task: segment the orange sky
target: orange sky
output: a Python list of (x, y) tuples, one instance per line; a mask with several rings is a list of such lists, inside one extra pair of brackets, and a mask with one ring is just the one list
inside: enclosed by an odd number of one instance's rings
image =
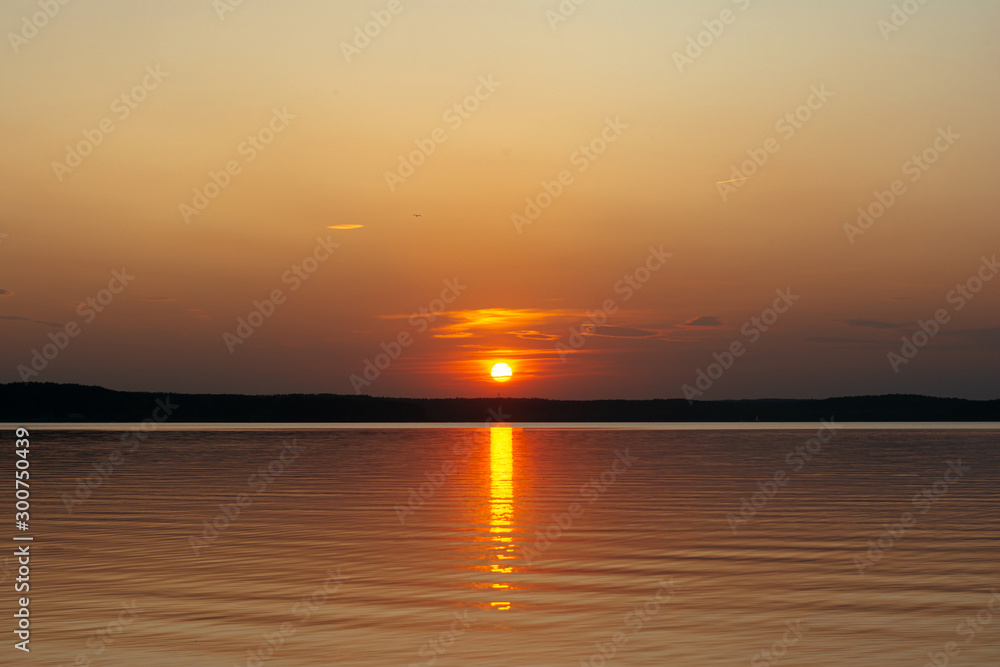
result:
[[(893, 13), (893, 2), (589, 1), (562, 18), (557, 0), (243, 3), (229, 12), (225, 0), (69, 3), (45, 17), (36, 2), (11, 0), (0, 7), (3, 151), (0, 156), (0, 381), (76, 382), (125, 389), (221, 392), (322, 392), (412, 396), (503, 395), (563, 398), (680, 397), (689, 386), (703, 399), (903, 392), (994, 398), (1000, 346), (1000, 280), (986, 281), (972, 299), (952, 290), (991, 275), (988, 260), (1000, 251), (996, 169), (1000, 6), (993, 2), (926, 3), (911, 16)], [(764, 332), (750, 318), (766, 316), (782, 289), (797, 297)], [(238, 320), (267, 305), (277, 290), (280, 301), (244, 341)], [(938, 330), (909, 359), (904, 343), (940, 311)], [(501, 387), (488, 377), (496, 361), (510, 362), (515, 378)], [(400, 354), (383, 369), (364, 370), (398, 345)], [(859, 207), (876, 212), (886, 210), (858, 227)]]

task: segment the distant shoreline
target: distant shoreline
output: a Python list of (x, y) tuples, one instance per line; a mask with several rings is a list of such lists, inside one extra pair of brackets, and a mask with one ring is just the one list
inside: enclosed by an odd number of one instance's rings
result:
[(324, 394), (250, 395), (226, 394), (182, 394), (118, 391), (74, 384), (38, 383), (13, 383), (0, 385), (0, 424), (136, 424), (140, 423), (171, 424), (276, 424), (322, 425), (351, 424), (456, 424), (483, 425), (493, 422), (528, 424), (740, 424), (761, 423), (780, 424), (811, 423), (833, 419), (840, 423), (1000, 423), (1000, 400), (983, 401), (910, 395), (857, 396), (820, 399), (755, 399), (688, 402), (684, 399), (617, 400), (555, 400), (531, 398), (489, 398), (416, 399)]
[[(535, 422), (476, 423), (444, 422), (440, 423), (426, 422), (413, 423), (393, 422), (352, 423), (346, 422), (312, 423), (285, 422), (279, 423), (249, 422), (244, 423), (193, 422), (189, 423), (159, 424), (155, 430), (163, 432), (231, 432), (369, 430), (472, 429), (506, 427), (525, 431), (554, 430), (713, 431), (816, 431), (817, 422)], [(988, 422), (843, 422), (835, 421), (837, 430), (900, 431), (1000, 431), (1000, 421)], [(78, 423), (68, 422), (28, 422), (0, 423), (0, 430), (12, 430), (21, 426), (33, 431), (133, 432), (142, 428), (142, 423), (114, 422), (105, 423), (95, 422)]]

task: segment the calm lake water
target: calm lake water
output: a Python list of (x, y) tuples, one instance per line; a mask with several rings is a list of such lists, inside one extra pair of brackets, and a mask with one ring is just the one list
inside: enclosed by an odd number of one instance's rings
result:
[[(162, 430), (122, 445), (122, 432), (32, 430), (32, 653), (0, 650), (0, 663), (31, 665), (224, 666), (417, 665), (629, 665), (654, 666), (763, 665), (898, 666), (949, 665), (997, 667), (1000, 658), (1000, 430), (824, 429), (816, 425), (801, 429), (513, 428), (414, 428)], [(4, 609), (13, 609), (10, 573), (4, 572)], [(92, 490), (78, 484), (93, 472)]]

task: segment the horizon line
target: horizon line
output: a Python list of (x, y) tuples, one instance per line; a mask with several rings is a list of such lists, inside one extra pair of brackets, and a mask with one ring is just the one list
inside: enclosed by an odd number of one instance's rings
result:
[(0, 383), (0, 387), (24, 385), (67, 387), (77, 387), (123, 393), (174, 395), (261, 397), (294, 396), (331, 396), (362, 399), (431, 401), (436, 400), (518, 400), (573, 402), (599, 402), (685, 401), (691, 404), (748, 401), (821, 401), (845, 399), (900, 397), (979, 402), (1000, 401), (1000, 397), (994, 398), (978, 399), (926, 394), (900, 393), (832, 395), (820, 398), (761, 397), (757, 398), (728, 398), (689, 400), (683, 397), (623, 398), (596, 398), (574, 399), (549, 398), (538, 396), (500, 396), (496, 397), (488, 396), (466, 397), (457, 396), (439, 397), (393, 396), (377, 396), (369, 394), (346, 394), (327, 392), (236, 393), (232, 392), (208, 392), (116, 389), (100, 385), (92, 385), (75, 382), (58, 382), (16, 381), (5, 383)]

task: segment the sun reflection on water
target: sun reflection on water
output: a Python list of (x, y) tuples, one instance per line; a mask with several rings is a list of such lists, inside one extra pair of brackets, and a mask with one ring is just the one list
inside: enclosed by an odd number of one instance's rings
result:
[[(491, 476), (490, 499), (490, 532), (494, 548), (494, 560), (491, 564), (491, 572), (499, 574), (513, 574), (513, 561), (516, 557), (512, 534), (513, 526), (513, 429), (509, 427), (491, 427), (490, 432), (490, 470)], [(498, 601), (490, 604), (499, 610), (509, 610), (511, 605), (510, 601)], [(492, 584), (492, 589), (509, 590), (510, 583), (496, 582)]]

